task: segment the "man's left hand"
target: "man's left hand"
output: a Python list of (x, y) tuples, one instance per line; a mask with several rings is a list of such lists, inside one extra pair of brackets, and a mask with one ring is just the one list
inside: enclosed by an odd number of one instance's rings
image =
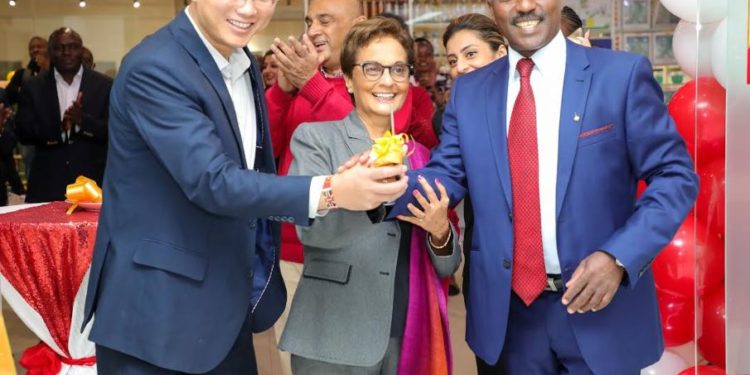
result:
[(313, 44), (307, 35), (303, 34), (301, 42), (292, 37), (289, 37), (287, 43), (278, 38), (275, 39), (271, 47), (280, 70), (291, 84), (299, 90), (316, 74), (318, 67), (322, 62), (323, 57), (317, 53)]
[(562, 298), (562, 303), (567, 306), (568, 313), (585, 313), (590, 311), (594, 312), (605, 308), (613, 299), (624, 276), (624, 269), (617, 264), (614, 257), (604, 251), (596, 251), (581, 261), (571, 278), (566, 284), (567, 289)]

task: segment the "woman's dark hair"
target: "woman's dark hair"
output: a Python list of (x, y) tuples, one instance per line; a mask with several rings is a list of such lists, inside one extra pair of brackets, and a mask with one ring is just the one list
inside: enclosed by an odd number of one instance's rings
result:
[(470, 13), (456, 18), (451, 21), (447, 27), (443, 35), (443, 44), (447, 49), (447, 43), (453, 35), (463, 30), (467, 30), (475, 32), (480, 39), (489, 44), (493, 51), (498, 51), (501, 45), (506, 45), (505, 40), (499, 30), (495, 22), (487, 16), (475, 13)]
[(351, 77), (356, 61), (356, 55), (359, 49), (365, 47), (377, 38), (390, 37), (396, 40), (404, 48), (407, 55), (407, 62), (414, 61), (414, 55), (413, 42), (407, 31), (402, 28), (398, 21), (391, 18), (380, 17), (376, 17), (371, 19), (357, 23), (350, 29), (345, 38), (340, 58), (342, 68), (343, 72), (346, 76)]
[[(400, 24), (403, 30), (407, 32), (407, 34), (411, 37), (408, 26), (404, 19), (400, 16), (396, 14), (387, 12), (384, 12), (379, 14), (378, 13), (377, 17), (387, 18), (395, 20)], [(411, 60), (407, 62), (409, 63), (408, 64), (413, 66), (416, 62)]]
[(583, 21), (575, 11), (571, 8), (567, 6), (563, 6), (561, 13), (561, 30), (566, 38), (576, 30), (583, 27)]
[(378, 13), (377, 17), (388, 18), (395, 20), (399, 23), (402, 28), (403, 29), (408, 32), (409, 31), (408, 26), (405, 21), (402, 17), (396, 14), (387, 12), (384, 12), (379, 14)]

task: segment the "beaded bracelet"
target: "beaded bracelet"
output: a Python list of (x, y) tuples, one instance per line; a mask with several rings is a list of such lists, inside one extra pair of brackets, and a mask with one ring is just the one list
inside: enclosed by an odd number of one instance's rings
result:
[(334, 208), (337, 206), (334, 197), (332, 187), (332, 176), (327, 176), (324, 181), (323, 187), (321, 193), (324, 199), (325, 204), (325, 208), (328, 209)]
[(449, 227), (449, 232), (447, 237), (445, 241), (442, 245), (439, 246), (434, 244), (432, 240), (432, 236), (431, 233), (428, 237), (429, 243), (431, 247), (435, 250), (441, 250), (447, 247), (450, 242), (451, 242), (452, 236), (452, 229), (451, 231)]

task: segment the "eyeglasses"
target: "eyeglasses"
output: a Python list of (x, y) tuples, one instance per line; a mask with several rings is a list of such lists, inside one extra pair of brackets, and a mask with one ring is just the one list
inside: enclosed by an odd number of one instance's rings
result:
[(361, 66), (364, 76), (371, 81), (375, 81), (381, 78), (385, 70), (387, 69), (391, 78), (397, 82), (402, 82), (409, 79), (412, 67), (408, 64), (399, 62), (392, 65), (384, 65), (377, 62), (364, 62), (355, 64), (353, 66)]

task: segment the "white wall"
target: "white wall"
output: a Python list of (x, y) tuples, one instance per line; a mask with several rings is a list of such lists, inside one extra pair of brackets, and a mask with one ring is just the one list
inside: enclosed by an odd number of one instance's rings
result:
[[(141, 0), (142, 6), (138, 9), (133, 9), (131, 0), (87, 0), (88, 6), (82, 9), (77, 6), (77, 0), (17, 0), (17, 7), (10, 7), (5, 0), (0, 0), (0, 61), (20, 61), (24, 65), (28, 62), (27, 45), (30, 38), (35, 35), (47, 38), (54, 29), (64, 26), (72, 28), (81, 34), (84, 44), (93, 51), (98, 69), (104, 71), (111, 67), (118, 67), (123, 56), (142, 39), (169, 22), (181, 8), (182, 0)], [(299, 35), (304, 29), (302, 0), (280, 0), (273, 19), (267, 29), (255, 36), (250, 44), (250, 49), (254, 52), (262, 53), (269, 48), (275, 36), (285, 37), (289, 35)], [(6, 71), (0, 71), (0, 79), (4, 78)]]

